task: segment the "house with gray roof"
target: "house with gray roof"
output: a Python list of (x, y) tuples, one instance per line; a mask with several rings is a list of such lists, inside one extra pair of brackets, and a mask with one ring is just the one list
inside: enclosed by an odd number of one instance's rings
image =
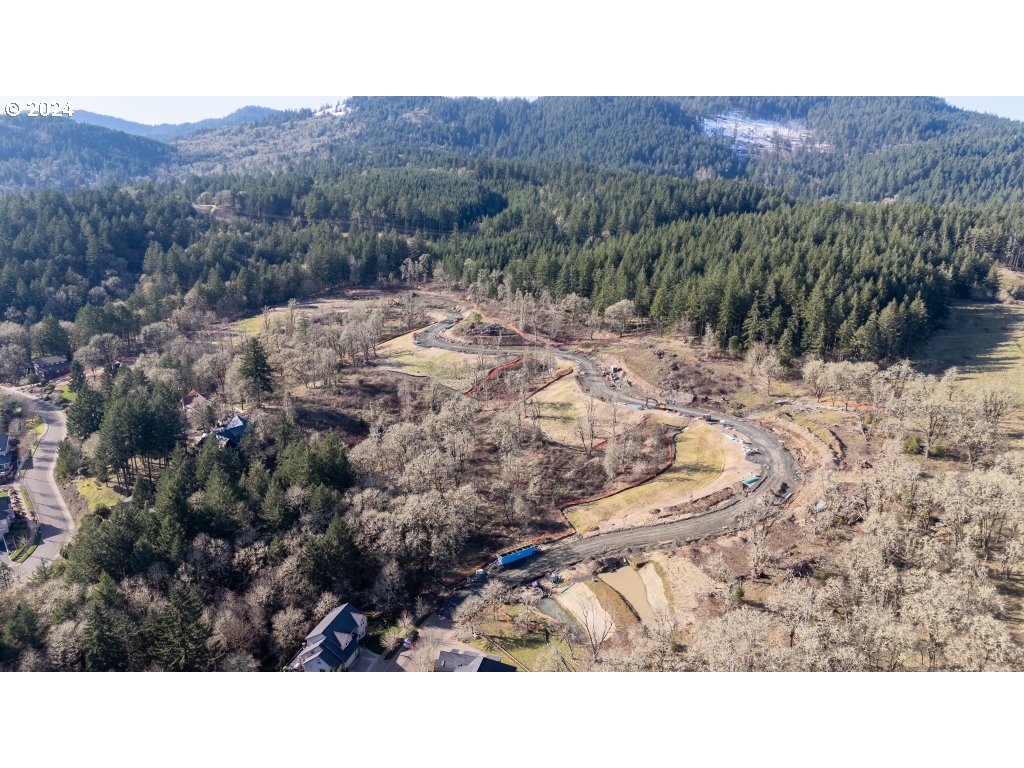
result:
[(211, 433), (218, 441), (221, 447), (228, 445), (237, 445), (246, 431), (248, 420), (237, 413), (228, 423), (223, 426), (214, 428)]
[(199, 391), (193, 388), (185, 396), (181, 398), (180, 402), (182, 410), (186, 411), (190, 410), (193, 406), (201, 406), (207, 404), (210, 400), (210, 395)]
[(9, 532), (13, 518), (13, 512), (9, 492), (0, 492), (0, 535), (5, 535)]
[(9, 448), (9, 437), (6, 435), (0, 435), (0, 480), (10, 473), (13, 467), (14, 459), (14, 455)]
[(496, 656), (467, 653), (452, 650), (441, 652), (434, 666), (434, 672), (516, 672), (515, 667), (504, 663)]
[(367, 625), (366, 616), (350, 603), (345, 603), (332, 610), (307, 636), (302, 647), (286, 668), (291, 671), (317, 672), (332, 671), (349, 671), (359, 657), (360, 651), (359, 643), (365, 637)]

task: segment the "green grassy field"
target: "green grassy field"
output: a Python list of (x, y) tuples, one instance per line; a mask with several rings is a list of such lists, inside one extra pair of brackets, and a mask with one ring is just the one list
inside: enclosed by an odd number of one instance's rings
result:
[(231, 330), (237, 333), (245, 335), (259, 335), (264, 329), (264, 320), (262, 314), (252, 317), (236, 321), (230, 324)]
[(976, 390), (990, 386), (996, 387), (1015, 394), (1020, 402), (1024, 403), (1024, 305), (1014, 305), (970, 302), (953, 307), (943, 329), (936, 332), (915, 358), (919, 369), (929, 373), (940, 373), (951, 366), (958, 366), (965, 388)]
[(76, 484), (79, 491), (86, 499), (89, 511), (94, 512), (101, 506), (112, 508), (123, 501), (123, 497), (107, 486), (99, 484), (95, 479), (77, 479)]
[(68, 384), (59, 385), (56, 390), (59, 394), (61, 398), (69, 403), (73, 403), (77, 399), (78, 393), (70, 391)]
[[(481, 631), (487, 637), (476, 640), (472, 644), (484, 651), (498, 656), (506, 663), (511, 664), (522, 670), (531, 671), (541, 666), (543, 661), (553, 652), (561, 658), (562, 672), (571, 670), (572, 653), (568, 645), (553, 628), (547, 617), (522, 605), (510, 605), (503, 608), (504, 612), (511, 616), (527, 611), (534, 622), (534, 628), (524, 636), (518, 636), (514, 633), (511, 622), (490, 618), (482, 624)], [(548, 632), (544, 631), (543, 626), (548, 626)]]
[(413, 375), (435, 378), (445, 384), (457, 388), (470, 386), (478, 374), (477, 365), (480, 356), (467, 354), (436, 348), (421, 347), (413, 344), (413, 334), (408, 333), (391, 340), (379, 346), (380, 364), (394, 370)]

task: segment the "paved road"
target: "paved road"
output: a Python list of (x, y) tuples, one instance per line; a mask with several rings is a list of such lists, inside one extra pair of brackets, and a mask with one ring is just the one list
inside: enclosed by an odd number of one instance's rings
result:
[(42, 535), (42, 541), (30, 558), (21, 564), (10, 564), (19, 578), (27, 578), (40, 564), (49, 562), (59, 557), (61, 547), (69, 541), (74, 531), (74, 524), (53, 475), (58, 443), (67, 435), (64, 414), (60, 409), (19, 390), (7, 387), (0, 387), (2, 391), (27, 403), (42, 420), (46, 427), (32, 461), (32, 467), (26, 471), (21, 483), (28, 491)]
[[(792, 490), (800, 481), (799, 471), (792, 455), (772, 432), (739, 418), (693, 408), (664, 400), (666, 408), (687, 416), (714, 419), (740, 435), (759, 452), (747, 457), (760, 464), (763, 480), (757, 488), (737, 503), (690, 519), (633, 529), (619, 530), (587, 537), (573, 536), (544, 546), (538, 555), (524, 562), (520, 567), (507, 568), (500, 572), (503, 578), (516, 581), (530, 580), (589, 558), (612, 555), (659, 545), (670, 546), (716, 534), (736, 526), (737, 518), (753, 505), (761, 504), (763, 497), (784, 483)], [(576, 366), (581, 386), (596, 397), (634, 407), (645, 407), (645, 401), (610, 385), (593, 362), (562, 347), (550, 347), (552, 353)], [(446, 324), (459, 317), (450, 313), (448, 319), (431, 326), (415, 335), (418, 345), (480, 355), (482, 348), (455, 343), (443, 336)], [(530, 351), (537, 351), (537, 347), (502, 347), (502, 354), (517, 355)]]

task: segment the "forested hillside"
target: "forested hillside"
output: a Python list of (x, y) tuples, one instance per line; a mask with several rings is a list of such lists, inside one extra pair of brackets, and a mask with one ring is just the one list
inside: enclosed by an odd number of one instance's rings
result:
[[(352, 98), (337, 113), (288, 121), (273, 132), (257, 126), (211, 131), (177, 143), (185, 168), (206, 172), (282, 165), (282, 154), (297, 158), (332, 158), (339, 161), (397, 164), (452, 155), (591, 164), (606, 168), (687, 177), (747, 178), (780, 187), (792, 195), (814, 199), (833, 195), (852, 202), (896, 198), (917, 202), (966, 204), (1021, 201), (1024, 181), (1024, 124), (955, 108), (936, 98), (856, 97), (658, 98), (554, 98), (534, 99)], [(767, 140), (753, 146), (740, 136), (710, 130), (713, 122), (724, 115), (743, 121), (759, 120)]]
[(109, 183), (121, 183), (135, 178), (158, 174), (175, 160), (177, 153), (174, 148), (159, 142), (91, 125), (78, 124), (67, 118), (31, 117), (23, 115), (13, 118), (4, 115), (0, 120), (0, 193), (22, 190), (49, 189), (71, 190), (78, 187)]
[(130, 294), (140, 273), (146, 249), (154, 245), (166, 248), (189, 245), (205, 225), (182, 192), (165, 188), (124, 191), (108, 187), (100, 190), (80, 190), (69, 193), (45, 192), (27, 196), (11, 195), (0, 197), (0, 312), (7, 321), (32, 323), (44, 315), (71, 320), (84, 304), (100, 305)]
[[(955, 298), (994, 296), (998, 283), (993, 260), (1015, 251), (1021, 239), (1016, 217), (990, 210), (881, 203), (860, 205), (792, 200), (774, 189), (742, 181), (696, 181), (593, 170), (586, 167), (491, 161), (401, 168), (357, 168), (325, 164), (287, 173), (201, 177), (126, 191), (112, 189), (6, 197), (0, 203), (0, 313), (15, 323), (88, 317), (89, 329), (126, 334), (139, 325), (160, 320), (182, 304), (228, 317), (343, 285), (401, 281), (404, 261), (426, 254), (436, 266), (434, 276), (485, 296), (548, 295), (560, 299), (572, 293), (589, 298), (598, 312), (623, 299), (633, 300), (638, 315), (664, 325), (686, 323), (698, 334), (712, 333), (721, 347), (742, 348), (758, 340), (776, 345), (784, 361), (804, 354), (877, 360), (904, 356), (929, 334)], [(132, 311), (110, 315), (120, 305)]]
[[(72, 187), (153, 175), (250, 171), (287, 168), (303, 162), (322, 160), (380, 167), (443, 161), (449, 158), (500, 158), (541, 163), (581, 163), (609, 169), (691, 178), (752, 179), (806, 199), (833, 197), (853, 201), (907, 200), (912, 202), (973, 204), (1019, 202), (1024, 192), (1024, 124), (955, 108), (940, 99), (917, 97), (825, 97), (575, 98), (505, 99), (401, 97), (354, 97), (332, 110), (277, 112), (252, 106), (221, 119), (178, 125), (146, 126), (90, 113), (74, 119), (0, 119), (0, 190)], [(142, 140), (141, 136), (173, 143), (169, 146)]]

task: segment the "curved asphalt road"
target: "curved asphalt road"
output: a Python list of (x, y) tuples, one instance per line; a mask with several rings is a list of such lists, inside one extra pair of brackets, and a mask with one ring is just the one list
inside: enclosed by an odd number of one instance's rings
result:
[[(684, 415), (701, 418), (711, 417), (741, 436), (760, 452), (747, 458), (760, 464), (762, 481), (757, 488), (738, 502), (693, 518), (639, 528), (619, 530), (587, 537), (571, 536), (543, 547), (538, 555), (501, 572), (503, 578), (520, 581), (535, 579), (542, 575), (587, 559), (660, 545), (667, 547), (710, 536), (735, 527), (739, 516), (767, 493), (785, 483), (792, 489), (800, 480), (795, 459), (773, 433), (742, 419), (692, 408), (664, 401), (666, 408)], [(644, 408), (645, 400), (628, 395), (612, 387), (605, 381), (594, 363), (561, 347), (551, 349), (559, 357), (574, 364), (584, 389), (605, 400), (614, 400), (628, 406)], [(446, 324), (458, 316), (450, 315), (447, 321), (437, 323), (416, 334), (417, 344), (471, 354), (481, 354), (482, 348), (452, 342), (441, 335)], [(502, 354), (519, 354), (538, 349), (534, 347), (502, 347)]]
[(42, 534), (42, 541), (29, 559), (20, 564), (12, 563), (11, 567), (19, 578), (27, 578), (43, 563), (48, 563), (57, 558), (63, 545), (69, 541), (74, 531), (75, 526), (54, 477), (54, 469), (58, 444), (66, 435), (65, 417), (60, 408), (14, 388), (0, 387), (2, 391), (29, 404), (46, 426), (32, 460), (32, 466), (20, 481), (30, 496), (35, 516)]

